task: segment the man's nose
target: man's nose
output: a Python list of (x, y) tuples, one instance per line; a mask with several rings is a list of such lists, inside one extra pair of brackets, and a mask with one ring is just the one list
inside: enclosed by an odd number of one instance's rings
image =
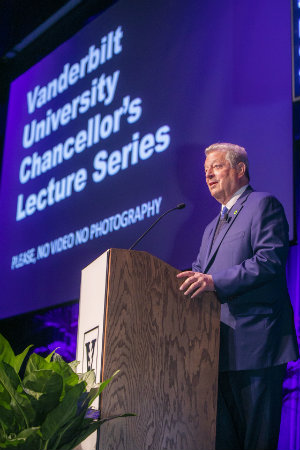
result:
[(206, 178), (209, 179), (213, 178), (214, 177), (214, 173), (213, 173), (212, 169), (208, 169), (206, 172)]

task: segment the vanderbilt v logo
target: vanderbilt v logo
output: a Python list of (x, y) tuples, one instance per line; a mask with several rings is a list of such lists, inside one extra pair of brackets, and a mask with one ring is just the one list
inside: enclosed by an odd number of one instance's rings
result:
[(93, 341), (87, 342), (85, 343), (86, 351), (86, 361), (87, 365), (86, 370), (89, 371), (93, 369), (93, 362), (95, 349), (96, 339), (91, 340)]
[(99, 327), (96, 327), (84, 333), (83, 354), (83, 361), (82, 368), (83, 372), (87, 371), (94, 370), (97, 376), (97, 368), (98, 350), (99, 344), (98, 339), (99, 331)]

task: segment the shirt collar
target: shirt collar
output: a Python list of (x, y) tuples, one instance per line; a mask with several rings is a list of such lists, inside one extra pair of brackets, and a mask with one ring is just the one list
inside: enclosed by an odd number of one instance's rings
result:
[(231, 209), (241, 195), (242, 195), (249, 185), (249, 184), (242, 186), (233, 196), (224, 206), (222, 203), (222, 210), (225, 205), (228, 210), (230, 210)]

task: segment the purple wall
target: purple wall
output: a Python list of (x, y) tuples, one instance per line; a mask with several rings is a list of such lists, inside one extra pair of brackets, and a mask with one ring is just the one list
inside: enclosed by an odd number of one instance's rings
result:
[[(286, 379), (284, 383), (284, 399), (282, 415), (281, 428), (278, 450), (300, 450), (300, 360), (289, 364)], [(300, 345), (300, 246), (298, 244), (291, 247), (287, 267), (287, 273), (288, 285), (294, 312), (294, 316), (298, 339)], [(295, 210), (296, 228), (297, 236), (300, 237), (300, 175), (299, 170), (300, 164), (300, 147), (298, 137), (299, 124), (294, 129), (295, 137), (296, 135), (294, 165), (295, 197)], [(298, 105), (294, 105), (294, 122), (299, 123), (299, 117)]]

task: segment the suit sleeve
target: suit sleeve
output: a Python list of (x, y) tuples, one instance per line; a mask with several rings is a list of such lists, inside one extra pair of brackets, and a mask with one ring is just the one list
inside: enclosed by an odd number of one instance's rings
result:
[(199, 256), (202, 250), (203, 243), (202, 242), (200, 249), (197, 259), (192, 263), (192, 270), (195, 272), (203, 272), (202, 266), (200, 261), (200, 257)]
[(237, 296), (270, 282), (277, 277), (285, 276), (285, 268), (289, 245), (288, 230), (288, 226), (284, 211), (282, 206), (276, 198), (269, 196), (261, 199), (254, 211), (250, 225), (250, 236), (249, 234), (251, 253), (241, 263), (224, 270), (211, 273), (217, 293), (220, 298)]

